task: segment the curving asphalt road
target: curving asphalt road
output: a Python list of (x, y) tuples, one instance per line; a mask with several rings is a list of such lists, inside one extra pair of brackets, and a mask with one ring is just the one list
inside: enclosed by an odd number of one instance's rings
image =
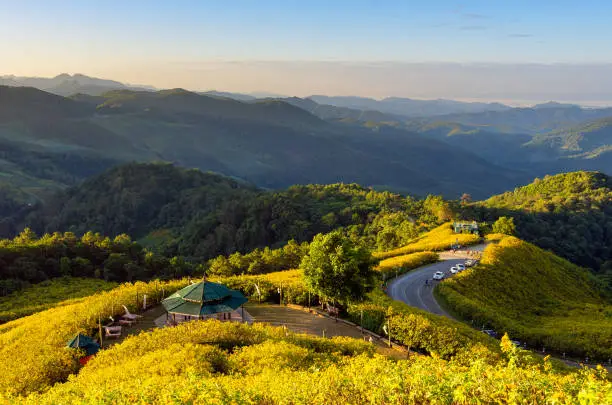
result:
[[(388, 284), (387, 293), (391, 298), (401, 301), (411, 306), (419, 308), (435, 314), (442, 315), (452, 319), (452, 317), (439, 306), (433, 295), (433, 290), (435, 286), (439, 281), (432, 280), (432, 276), (437, 271), (444, 271), (446, 278), (451, 276), (449, 269), (456, 264), (465, 262), (467, 255), (460, 252), (453, 254), (449, 252), (442, 252), (440, 255), (441, 262), (436, 263), (416, 269), (396, 278)], [(482, 251), (487, 245), (483, 244), (482, 245), (470, 246), (470, 250)], [(427, 279), (429, 284), (424, 284)]]
[[(433, 295), (433, 290), (438, 281), (432, 279), (433, 274), (437, 271), (443, 271), (447, 278), (450, 274), (449, 271), (450, 267), (458, 263), (463, 263), (466, 259), (456, 259), (452, 260), (447, 260), (425, 266), (416, 270), (411, 271), (397, 278), (388, 284), (387, 293), (393, 299), (401, 301), (411, 306), (419, 308), (435, 314), (442, 315), (451, 318), (449, 314), (442, 309), (436, 301)], [(429, 284), (424, 284), (427, 279)]]

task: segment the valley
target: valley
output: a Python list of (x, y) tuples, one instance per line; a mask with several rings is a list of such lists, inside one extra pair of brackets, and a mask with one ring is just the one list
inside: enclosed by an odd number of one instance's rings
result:
[[(89, 89), (87, 94), (63, 96), (25, 87), (0, 87), (0, 190), (0, 353), (3, 357), (0, 398), (16, 403), (101, 402), (158, 401), (181, 394), (181, 400), (276, 402), (281, 397), (304, 403), (315, 392), (324, 403), (343, 389), (351, 400), (382, 402), (391, 391), (395, 402), (426, 402), (430, 399), (432, 377), (452, 392), (434, 397), (449, 403), (484, 398), (509, 402), (516, 396), (559, 397), (572, 404), (588, 388), (595, 403), (605, 403), (612, 392), (605, 368), (575, 368), (516, 346), (510, 340), (521, 340), (529, 349), (606, 364), (612, 354), (611, 188), (608, 165), (607, 111), (553, 104), (525, 109), (485, 103), (420, 103), (407, 100), (342, 100), (320, 97), (259, 99), (220, 93), (125, 88)], [(161, 328), (150, 317), (164, 318), (163, 300), (196, 281), (225, 286), (243, 295), (255, 314), (253, 324), (199, 320)], [(483, 253), (479, 264), (433, 285), (432, 273), (464, 261), (461, 251), (449, 253), (458, 244)], [(84, 367), (80, 351), (63, 348), (78, 333), (106, 343)], [(314, 321), (314, 315), (297, 316), (288, 304), (326, 309), (333, 318)], [(321, 336), (336, 315), (356, 326), (333, 328), (336, 332)], [(122, 335), (115, 343), (102, 336), (109, 324)], [(380, 337), (374, 345), (360, 338), (360, 327)], [(477, 233), (462, 232), (453, 222), (477, 224)], [(147, 381), (143, 388), (125, 376), (125, 369)], [(278, 376), (306, 391), (286, 390)], [(500, 341), (481, 332), (482, 327), (496, 331)], [(486, 394), (469, 390), (468, 386), (488, 386)], [(381, 350), (388, 341), (403, 351)], [(326, 384), (316, 389), (308, 382), (319, 379)], [(347, 376), (341, 386), (334, 385), (338, 375)], [(386, 383), (384, 389), (363, 380)], [(413, 109), (402, 116), (397, 108)]]

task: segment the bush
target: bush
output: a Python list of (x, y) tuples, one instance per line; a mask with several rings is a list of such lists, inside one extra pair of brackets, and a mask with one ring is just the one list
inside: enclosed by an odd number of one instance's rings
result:
[(440, 251), (450, 249), (452, 245), (458, 243), (465, 246), (478, 243), (480, 239), (479, 235), (469, 234), (458, 234), (454, 233), (451, 223), (446, 223), (415, 239), (406, 246), (386, 252), (380, 252), (374, 253), (375, 258), (384, 259), (392, 257), (416, 252), (431, 251)]
[[(252, 301), (258, 302), (260, 298), (257, 289), (256, 284), (259, 288), (262, 302), (280, 302), (280, 296), (278, 289), (282, 287), (283, 299), (283, 303), (288, 303), (308, 306), (308, 291), (303, 279), (303, 272), (300, 270), (288, 270), (284, 271), (255, 276), (249, 275), (214, 278), (213, 280), (228, 286), (230, 288), (241, 291), (244, 295)], [(311, 302), (315, 301), (316, 297), (313, 293), (311, 297)]]
[(392, 275), (399, 274), (403, 274), (409, 271), (427, 264), (434, 263), (439, 260), (439, 254), (432, 252), (419, 252), (405, 255), (397, 256), (382, 260), (375, 269), (383, 275), (383, 278), (388, 278)]

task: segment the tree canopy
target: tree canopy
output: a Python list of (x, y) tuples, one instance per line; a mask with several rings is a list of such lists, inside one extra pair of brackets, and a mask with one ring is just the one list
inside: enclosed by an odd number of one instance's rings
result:
[(318, 234), (310, 245), (309, 253), (303, 258), (301, 264), (307, 284), (314, 292), (323, 297), (345, 303), (360, 300), (373, 285), (375, 274), (373, 270), (374, 261), (369, 250), (362, 246), (357, 245), (349, 239), (344, 238), (340, 232), (336, 231), (328, 234)]

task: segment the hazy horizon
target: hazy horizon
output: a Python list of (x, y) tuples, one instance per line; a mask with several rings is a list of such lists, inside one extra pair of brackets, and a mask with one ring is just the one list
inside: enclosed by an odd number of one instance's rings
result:
[(18, 2), (0, 0), (6, 20), (0, 27), (0, 36), (13, 39), (0, 44), (3, 74), (51, 77), (63, 72), (79, 72), (90, 76), (164, 88), (183, 88), (196, 91), (214, 90), (243, 93), (264, 92), (303, 97), (314, 94), (335, 96), (394, 97), (499, 102), (516, 105), (549, 101), (569, 102), (587, 105), (612, 105), (612, 56), (601, 51), (607, 49), (612, 32), (607, 18), (612, 12), (612, 3), (597, 0), (585, 1), (582, 8), (569, 1), (528, 1), (502, 2), (441, 0), (424, 3), (389, 1), (381, 4), (369, 1), (305, 2), (271, 0), (258, 2), (239, 1), (209, 2), (178, 0), (172, 3), (138, 0), (127, 2), (109, 0), (103, 4), (66, 0), (25, 0)]

